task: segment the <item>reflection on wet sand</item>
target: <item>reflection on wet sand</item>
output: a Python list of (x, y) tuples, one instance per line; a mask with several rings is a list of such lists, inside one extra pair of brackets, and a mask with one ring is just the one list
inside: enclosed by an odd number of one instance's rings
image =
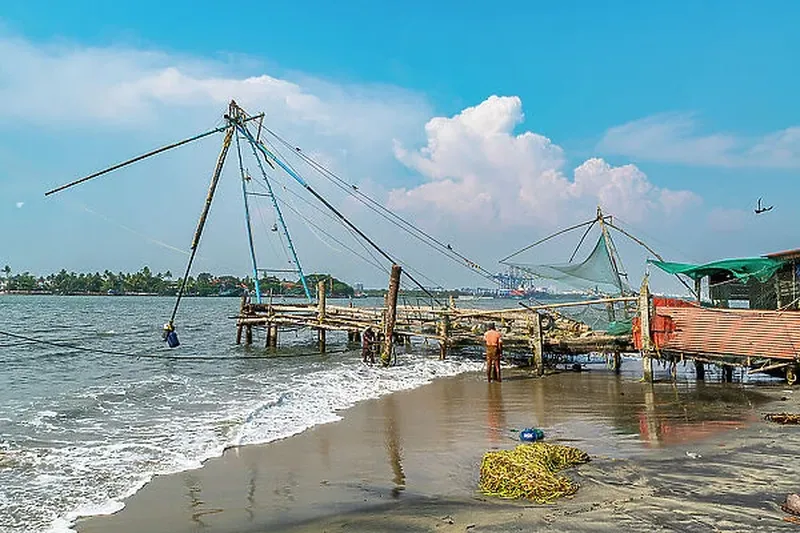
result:
[(489, 432), (489, 441), (493, 444), (495, 448), (506, 439), (508, 430), (507, 426), (502, 394), (502, 383), (487, 383), (488, 389), (487, 414), (487, 425)]
[(384, 416), (386, 431), (386, 446), (393, 475), (392, 482), (395, 484), (391, 491), (392, 498), (398, 498), (400, 494), (405, 488), (405, 476), (402, 465), (402, 447), (398, 436), (398, 432), (397, 428), (398, 424), (394, 399), (390, 395), (384, 403)]
[(700, 440), (727, 429), (746, 425), (766, 397), (745, 387), (730, 384), (644, 383), (608, 372), (569, 372), (536, 379), (522, 371), (509, 373), (502, 383), (486, 383), (482, 374), (464, 375), (368, 401), (342, 413), (343, 421), (318, 427), (294, 437), (263, 446), (237, 448), (209, 462), (200, 470), (158, 478), (128, 501), (124, 510), (112, 517), (82, 522), (81, 533), (152, 531), (191, 532), (207, 527), (212, 531), (260, 530), (281, 531), (293, 524), (375, 506), (405, 505), (426, 497), (474, 500), (480, 458), (489, 449), (510, 448), (519, 442), (516, 428), (541, 427), (547, 441), (568, 443), (589, 452), (592, 457), (622, 459), (665, 457), (663, 450), (653, 455), (650, 449), (692, 443), (692, 453)]

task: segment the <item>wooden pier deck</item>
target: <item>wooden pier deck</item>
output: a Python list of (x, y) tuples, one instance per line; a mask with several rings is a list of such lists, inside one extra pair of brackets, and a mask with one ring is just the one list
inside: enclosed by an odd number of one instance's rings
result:
[[(244, 297), (237, 317), (237, 343), (253, 344), (253, 328), (263, 328), (267, 346), (277, 346), (280, 329), (303, 327), (316, 332), (319, 351), (327, 351), (327, 332), (345, 332), (349, 343), (359, 343), (364, 330), (369, 326), (377, 333), (381, 356), (386, 365), (392, 359), (396, 345), (411, 344), (414, 338), (439, 343), (439, 358), (445, 358), (451, 351), (470, 346), (482, 346), (484, 333), (489, 323), (494, 323), (502, 333), (506, 352), (528, 358), (538, 374), (542, 376), (548, 358), (557, 358), (564, 355), (601, 354), (607, 356), (612, 368), (619, 369), (621, 354), (638, 355), (642, 360), (644, 380), (653, 379), (653, 361), (671, 366), (674, 377), (677, 362), (694, 361), (697, 379), (704, 379), (706, 364), (718, 365), (723, 371), (723, 380), (731, 381), (733, 367), (743, 367), (750, 373), (764, 372), (783, 375), (790, 384), (794, 383), (800, 363), (800, 311), (744, 311), (707, 309), (688, 301), (651, 297), (646, 279), (638, 296), (575, 301), (515, 308), (487, 309), (458, 307), (453, 299), (443, 306), (397, 305), (391, 306), (392, 285), (385, 306), (332, 305), (327, 303), (324, 283), (319, 283), (317, 303), (252, 303)], [(584, 306), (613, 306), (633, 306), (633, 330), (631, 334), (613, 335), (594, 330), (586, 324), (564, 315), (565, 308)]]

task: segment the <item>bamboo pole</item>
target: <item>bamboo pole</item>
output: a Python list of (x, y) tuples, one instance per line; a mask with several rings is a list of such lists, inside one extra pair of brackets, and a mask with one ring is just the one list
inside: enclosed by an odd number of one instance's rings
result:
[(650, 324), (650, 297), (648, 281), (648, 276), (646, 274), (641, 286), (639, 297), (639, 307), (641, 331), (641, 352), (643, 368), (643, 380), (647, 382), (652, 382), (653, 378), (653, 372), (651, 356), (652, 348), (652, 344)]
[(525, 305), (525, 309), (518, 309), (514, 308), (498, 310), (479, 310), (475, 309), (468, 312), (462, 312), (462, 310), (455, 310), (459, 318), (467, 318), (481, 316), (493, 316), (518, 313), (524, 315), (526, 311), (534, 311), (546, 309), (552, 309), (590, 305), (594, 305), (618, 302), (629, 302), (638, 301), (638, 297), (619, 297), (573, 302), (568, 302), (549, 304), (542, 304), (533, 306)]
[[(323, 280), (319, 280), (317, 287), (317, 293), (318, 309), (317, 318), (321, 326), (325, 322), (326, 314), (326, 294), (325, 285), (327, 283)], [(317, 331), (319, 349), (322, 354), (326, 351), (326, 330), (320, 327)]]
[(383, 346), (381, 354), (382, 365), (387, 366), (390, 364), (393, 344), (393, 337), (397, 313), (397, 301), (402, 270), (398, 264), (393, 264), (390, 277), (389, 291), (387, 297), (387, 303), (386, 318), (384, 326), (384, 335)]
[(530, 343), (533, 356), (534, 367), (536, 375), (541, 376), (544, 374), (544, 338), (542, 328), (542, 317), (540, 313), (536, 312), (531, 322), (530, 339)]
[(269, 325), (270, 333), (269, 335), (270, 339), (270, 347), (276, 348), (278, 344), (278, 335), (279, 337), (278, 331), (279, 331), (277, 323), (273, 323)]
[(440, 342), (440, 360), (444, 360), (447, 356), (450, 342), (450, 328), (451, 330), (450, 315), (443, 315), (440, 322), (439, 327), (442, 340)]

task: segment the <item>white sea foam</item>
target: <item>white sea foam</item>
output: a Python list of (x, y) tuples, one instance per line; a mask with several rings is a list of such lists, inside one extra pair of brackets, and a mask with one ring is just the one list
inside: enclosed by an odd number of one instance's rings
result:
[(116, 512), (123, 507), (123, 501), (144, 486), (153, 476), (197, 468), (204, 460), (218, 456), (229, 446), (272, 442), (301, 432), (311, 427), (340, 419), (340, 412), (360, 401), (423, 385), (433, 379), (479, 369), (480, 363), (453, 359), (441, 362), (429, 356), (405, 354), (397, 366), (388, 368), (364, 366), (350, 356), (337, 361), (301, 363), (279, 369), (268, 364), (222, 375), (156, 374), (137, 381), (90, 386), (75, 396), (75, 405), (66, 410), (39, 409), (30, 425), (48, 428), (50, 441), (61, 445), (25, 451), (34, 472), (21, 471), (9, 486), (0, 488), (0, 501), (12, 502), (4, 507), (18, 517), (29, 516), (29, 520), (18, 519), (9, 526), (0, 525), (0, 532), (32, 532), (67, 533), (78, 517)]

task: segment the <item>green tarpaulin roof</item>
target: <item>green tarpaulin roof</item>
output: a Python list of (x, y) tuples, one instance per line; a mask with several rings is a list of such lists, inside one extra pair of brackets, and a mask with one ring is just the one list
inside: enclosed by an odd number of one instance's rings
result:
[(760, 258), (727, 259), (700, 265), (652, 260), (648, 261), (666, 272), (673, 274), (683, 274), (694, 279), (699, 279), (707, 276), (727, 273), (746, 283), (750, 278), (754, 278), (763, 283), (773, 276), (776, 271), (780, 269), (784, 262), (779, 260), (758, 257)]

